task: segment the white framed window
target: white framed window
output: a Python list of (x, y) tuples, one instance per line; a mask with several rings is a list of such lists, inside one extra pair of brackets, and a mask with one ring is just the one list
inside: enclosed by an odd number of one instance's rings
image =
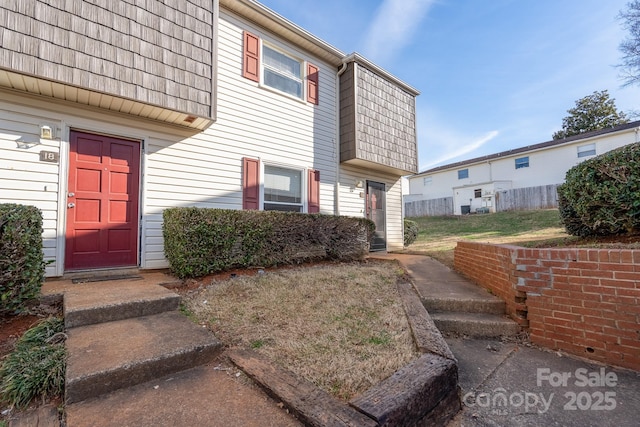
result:
[(469, 172), (468, 168), (466, 169), (462, 169), (457, 171), (458, 175), (458, 179), (465, 179), (469, 177)]
[(582, 145), (577, 147), (577, 158), (592, 156), (596, 155), (596, 150), (595, 143), (591, 143), (591, 144)]
[(515, 161), (515, 169), (526, 168), (530, 167), (529, 166), (529, 158), (527, 155), (526, 157), (516, 158)]
[(262, 87), (272, 89), (278, 92), (319, 106), (319, 67), (278, 47), (271, 43), (263, 41), (260, 37), (247, 31), (243, 31), (243, 61), (242, 74), (244, 78), (258, 83)]
[(432, 185), (432, 176), (427, 176), (423, 178), (423, 185), (426, 186)]
[(295, 58), (263, 42), (262, 47), (262, 84), (293, 96), (297, 98), (303, 99), (303, 77), (302, 73), (303, 69), (304, 61)]
[(304, 212), (304, 201), (302, 189), (306, 187), (303, 184), (304, 175), (303, 170), (265, 164), (264, 166), (263, 193), (263, 210), (271, 210), (295, 212)]

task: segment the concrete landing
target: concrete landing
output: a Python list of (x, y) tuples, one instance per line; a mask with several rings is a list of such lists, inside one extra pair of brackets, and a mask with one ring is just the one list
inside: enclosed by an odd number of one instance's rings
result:
[(66, 402), (71, 403), (90, 398), (121, 388), (130, 386), (162, 376), (209, 362), (215, 358), (221, 350), (221, 344), (210, 332), (194, 324), (179, 312), (173, 311), (153, 315), (73, 328), (68, 330), (67, 348), (68, 354), (66, 373)]
[(401, 262), (405, 267), (412, 277), (415, 286), (427, 310), (440, 311), (459, 311), (504, 314), (505, 302), (482, 288), (474, 284), (446, 266), (428, 257), (420, 256), (403, 256)]

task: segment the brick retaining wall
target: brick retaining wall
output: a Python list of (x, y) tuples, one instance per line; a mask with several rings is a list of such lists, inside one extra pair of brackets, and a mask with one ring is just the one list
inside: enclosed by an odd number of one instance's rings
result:
[(529, 329), (532, 342), (553, 349), (558, 349), (595, 360), (640, 371), (640, 250), (563, 248), (559, 249), (532, 249), (506, 245), (496, 245), (464, 241), (459, 242), (455, 250), (455, 266), (457, 270), (478, 284), (506, 301), (507, 313), (522, 326)]

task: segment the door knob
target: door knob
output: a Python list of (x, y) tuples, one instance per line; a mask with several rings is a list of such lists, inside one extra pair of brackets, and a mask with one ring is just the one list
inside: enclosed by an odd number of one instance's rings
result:
[(68, 203), (68, 208), (73, 208), (75, 207), (75, 203)]

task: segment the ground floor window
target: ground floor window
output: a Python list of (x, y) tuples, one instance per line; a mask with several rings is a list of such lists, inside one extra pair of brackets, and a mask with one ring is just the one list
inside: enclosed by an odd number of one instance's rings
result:
[(264, 165), (264, 197), (263, 210), (271, 210), (295, 212), (303, 212), (302, 179), (303, 179), (302, 170), (291, 169), (278, 166)]

